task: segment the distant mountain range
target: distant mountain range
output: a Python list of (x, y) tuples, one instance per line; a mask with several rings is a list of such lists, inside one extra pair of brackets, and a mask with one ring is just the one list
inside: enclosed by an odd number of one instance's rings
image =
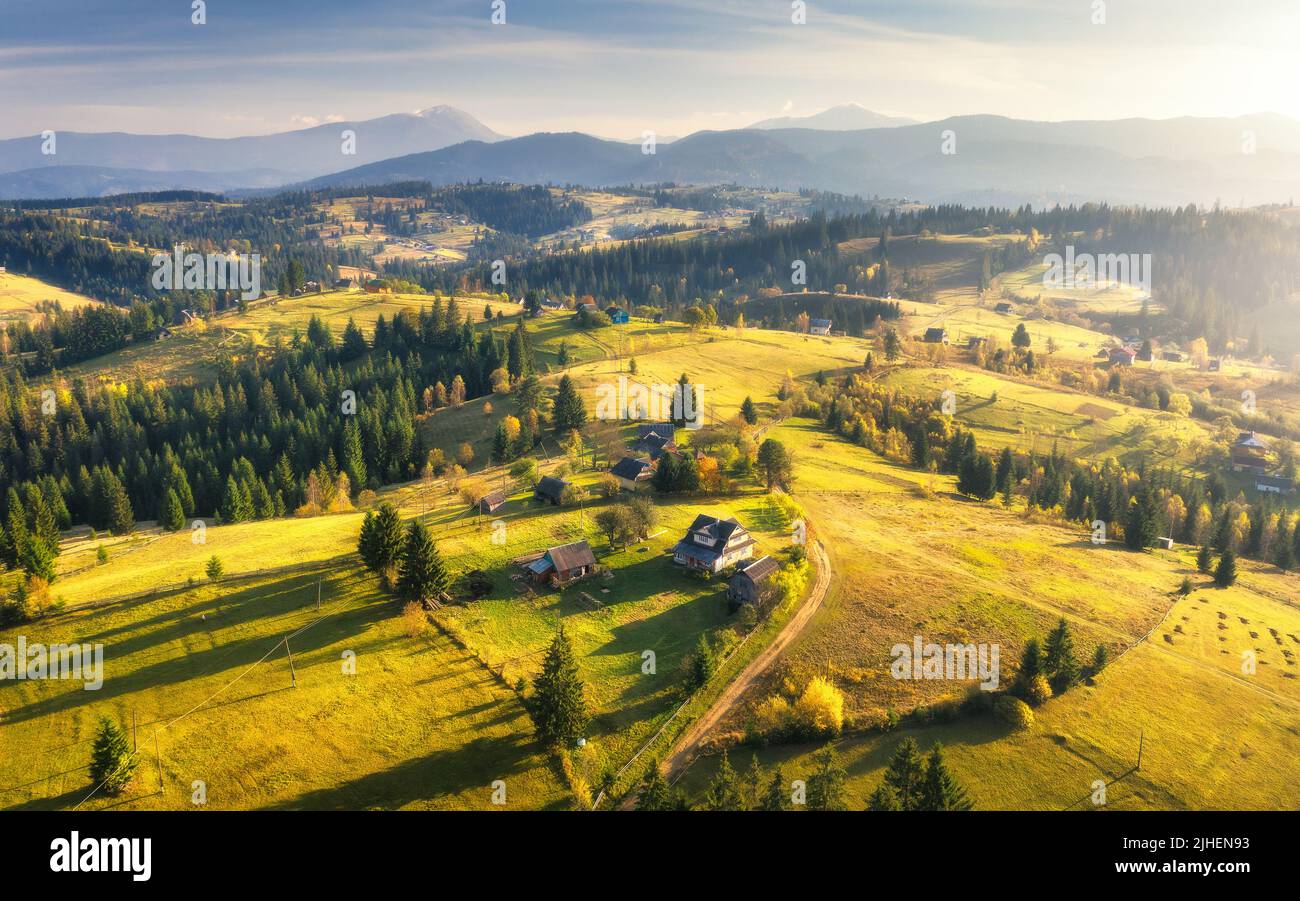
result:
[[(394, 114), (363, 121), (341, 121), (284, 133), (223, 139), (181, 135), (57, 132), (54, 155), (43, 155), (40, 135), (0, 141), (0, 173), (8, 173), (5, 196), (29, 182), (33, 189), (53, 189), (63, 173), (11, 177), (36, 170), (95, 167), (106, 189), (118, 190), (118, 182), (138, 181), (140, 172), (160, 173), (160, 182), (172, 177), (172, 187), (192, 187), (178, 181), (198, 173), (223, 174), (211, 182), (237, 188), (281, 184), (404, 154), (435, 150), (469, 140), (496, 141), (503, 137), (465, 112), (449, 106), (438, 106), (415, 113)], [(355, 155), (344, 154), (344, 131), (355, 133)], [(85, 179), (85, 171), (66, 173), (74, 184)]]
[(918, 124), (918, 120), (904, 117), (895, 117), (874, 112), (856, 103), (849, 103), (829, 108), (816, 114), (803, 117), (781, 117), (762, 120), (748, 127), (754, 129), (807, 128), (821, 130), (856, 130)]
[[(220, 140), (181, 136), (59, 135), (58, 165), (31, 163), (35, 138), (0, 143), (0, 197), (78, 196), (164, 188), (217, 190), (376, 185), (408, 179), (444, 184), (478, 180), (597, 186), (658, 183), (727, 183), (787, 189), (809, 188), (927, 202), (1002, 205), (1076, 203), (1091, 201), (1165, 206), (1219, 201), (1229, 206), (1284, 202), (1300, 194), (1300, 121), (1272, 114), (1227, 118), (1142, 119), (1047, 122), (967, 115), (934, 122), (842, 130), (834, 124), (876, 114), (859, 107), (838, 107), (797, 122), (817, 121), (817, 127), (777, 127), (772, 119), (749, 129), (698, 132), (644, 153), (640, 144), (602, 139), (579, 133), (539, 133), (506, 140), (461, 111), (442, 106), (423, 113), (317, 127), (281, 135)], [(345, 157), (339, 152), (340, 132), (349, 127), (357, 133), (357, 154)], [(105, 154), (90, 163), (97, 145)]]

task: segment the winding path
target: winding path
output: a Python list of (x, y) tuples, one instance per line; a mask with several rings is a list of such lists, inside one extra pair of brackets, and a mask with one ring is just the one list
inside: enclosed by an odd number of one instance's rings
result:
[(695, 721), (682, 735), (667, 756), (664, 766), (665, 778), (670, 782), (676, 781), (695, 757), (705, 737), (740, 701), (744, 694), (802, 632), (825, 599), (832, 580), (832, 572), (829, 559), (820, 541), (815, 540), (809, 544), (810, 554), (816, 569), (816, 580), (806, 600), (776, 636), (732, 681), (704, 714)]

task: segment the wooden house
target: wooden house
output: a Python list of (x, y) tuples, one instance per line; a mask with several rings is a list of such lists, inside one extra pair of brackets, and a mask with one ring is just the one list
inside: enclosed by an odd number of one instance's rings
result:
[(689, 569), (715, 573), (752, 557), (756, 542), (745, 528), (734, 518), (722, 519), (702, 514), (696, 518), (681, 540), (673, 548), (674, 562)]
[(626, 490), (636, 490), (640, 485), (653, 477), (654, 467), (650, 462), (630, 456), (625, 456), (609, 470), (613, 476), (618, 479), (620, 487)]
[(774, 595), (775, 587), (772, 578), (780, 569), (780, 564), (775, 558), (767, 555), (739, 567), (728, 583), (727, 596), (733, 611), (746, 604), (760, 607)]
[(555, 477), (543, 476), (534, 488), (534, 498), (558, 506), (562, 501), (564, 490), (569, 487), (569, 483)]
[(596, 572), (597, 565), (594, 554), (587, 541), (581, 540), (564, 545), (550, 548), (539, 558), (524, 566), (533, 581), (559, 588), (588, 577)]
[(479, 513), (488, 514), (493, 513), (505, 503), (505, 493), (500, 490), (496, 490), (484, 495), (478, 500), (476, 505)]

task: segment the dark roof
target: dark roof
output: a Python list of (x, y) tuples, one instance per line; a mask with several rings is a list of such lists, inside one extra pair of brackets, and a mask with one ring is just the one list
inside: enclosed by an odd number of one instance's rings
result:
[(641, 476), (650, 465), (648, 462), (629, 456), (624, 456), (611, 470), (611, 475), (630, 480), (634, 480)]
[(810, 327), (824, 328), (829, 329), (832, 325), (832, 320), (828, 319), (818, 319), (814, 318), (810, 320)]
[(544, 476), (539, 481), (535, 487), (535, 493), (541, 494), (550, 497), (559, 498), (568, 484), (560, 479), (548, 476)]
[(494, 508), (505, 502), (505, 495), (504, 491), (498, 490), (487, 493), (479, 498), (478, 502), (480, 506), (485, 504), (490, 507)]
[(674, 438), (675, 428), (671, 422), (662, 422), (660, 423), (646, 423), (638, 424), (636, 428), (638, 439), (643, 439), (654, 433), (670, 439)]
[(1239, 433), (1236, 443), (1237, 447), (1267, 450), (1268, 445), (1256, 436), (1253, 431)]
[(1012, 307), (1011, 303), (1007, 302), (999, 302), (995, 307), (995, 312), (1001, 312), (1010, 311)]
[(932, 327), (927, 329), (924, 335), (924, 340), (929, 341), (934, 341), (941, 340), (946, 336), (947, 332), (945, 328), (939, 327)]
[(737, 530), (745, 531), (743, 526), (734, 518), (729, 518), (725, 520), (703, 514), (699, 514), (688, 530), (688, 535), (702, 533), (708, 537), (725, 544)]
[(548, 549), (546, 555), (558, 571), (565, 572), (584, 566), (595, 566), (595, 557), (587, 541), (581, 540), (572, 543)]
[(1254, 480), (1256, 485), (1262, 485), (1288, 491), (1294, 488), (1293, 480), (1282, 476), (1260, 474), (1256, 476)]
[(757, 585), (767, 580), (780, 569), (780, 562), (768, 554), (745, 565), (737, 572), (738, 576), (741, 572)]

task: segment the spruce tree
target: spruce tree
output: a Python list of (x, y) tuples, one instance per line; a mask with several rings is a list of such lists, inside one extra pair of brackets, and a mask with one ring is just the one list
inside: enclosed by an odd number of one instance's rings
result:
[(886, 784), (881, 782), (868, 798), (866, 807), (867, 811), (898, 811), (902, 809), (896, 793)]
[(179, 531), (185, 526), (185, 518), (181, 503), (175, 490), (168, 488), (164, 502), (162, 517), (162, 527), (168, 531)]
[(782, 769), (778, 766), (764, 794), (761, 806), (764, 811), (780, 811), (789, 810), (791, 805), (790, 797), (787, 792)]
[(1214, 577), (1215, 584), (1222, 588), (1229, 587), (1235, 583), (1237, 577), (1236, 556), (1232, 549), (1228, 548), (1223, 553), (1215, 570)]
[(745, 422), (750, 425), (755, 425), (758, 421), (758, 410), (751, 396), (746, 396), (741, 407), (741, 415)]
[(562, 624), (548, 649), (542, 667), (542, 671), (535, 683), (535, 694), (529, 707), (539, 739), (546, 745), (569, 747), (584, 735), (589, 719), (585, 701), (585, 688), (580, 676), (572, 646)]
[(1198, 550), (1197, 561), (1197, 567), (1198, 571), (1204, 574), (1208, 574), (1212, 572), (1213, 566), (1212, 552), (1209, 545), (1204, 545)]
[(919, 810), (923, 795), (924, 775), (924, 762), (916, 741), (908, 736), (901, 741), (891, 758), (883, 777), (883, 784), (894, 796), (900, 810)]
[(841, 764), (833, 746), (828, 744), (813, 756), (817, 768), (807, 781), (807, 805), (810, 810), (838, 811), (847, 809), (846, 792), (847, 774)]
[(418, 521), (413, 521), (408, 528), (406, 541), (397, 564), (398, 569), (397, 590), (402, 599), (412, 602), (423, 603), (440, 598), (450, 585), (450, 576), (433, 540), (426, 526)]
[(757, 810), (761, 808), (763, 787), (763, 771), (756, 754), (752, 754), (751, 763), (744, 777), (743, 790), (746, 810)]
[(1044, 668), (1054, 693), (1059, 694), (1065, 691), (1078, 680), (1079, 672), (1073, 649), (1073, 642), (1067, 621), (1062, 617), (1055, 628), (1049, 633), (1045, 643)]
[(100, 720), (100, 726), (93, 744), (90, 775), (94, 784), (110, 796), (120, 794), (131, 782), (137, 763), (136, 755), (131, 751), (125, 731), (113, 720), (105, 717)]
[(715, 811), (739, 811), (745, 808), (737, 774), (730, 763), (727, 751), (723, 750), (719, 767), (707, 789), (704, 802), (705, 809)]
[(927, 811), (959, 811), (970, 810), (973, 806), (963, 787), (950, 772), (944, 763), (941, 745), (936, 741), (926, 762), (926, 769), (921, 789), (919, 809)]
[(558, 434), (581, 428), (586, 421), (586, 410), (571, 378), (566, 374), (561, 378), (554, 403), (553, 414), (554, 431)]
[(112, 534), (119, 536), (128, 534), (134, 529), (135, 521), (132, 505), (125, 489), (120, 480), (110, 473), (108, 501), (108, 527)]
[(642, 787), (637, 799), (637, 809), (641, 811), (661, 811), (669, 809), (671, 793), (668, 785), (663, 776), (657, 763), (653, 763), (647, 768)]

